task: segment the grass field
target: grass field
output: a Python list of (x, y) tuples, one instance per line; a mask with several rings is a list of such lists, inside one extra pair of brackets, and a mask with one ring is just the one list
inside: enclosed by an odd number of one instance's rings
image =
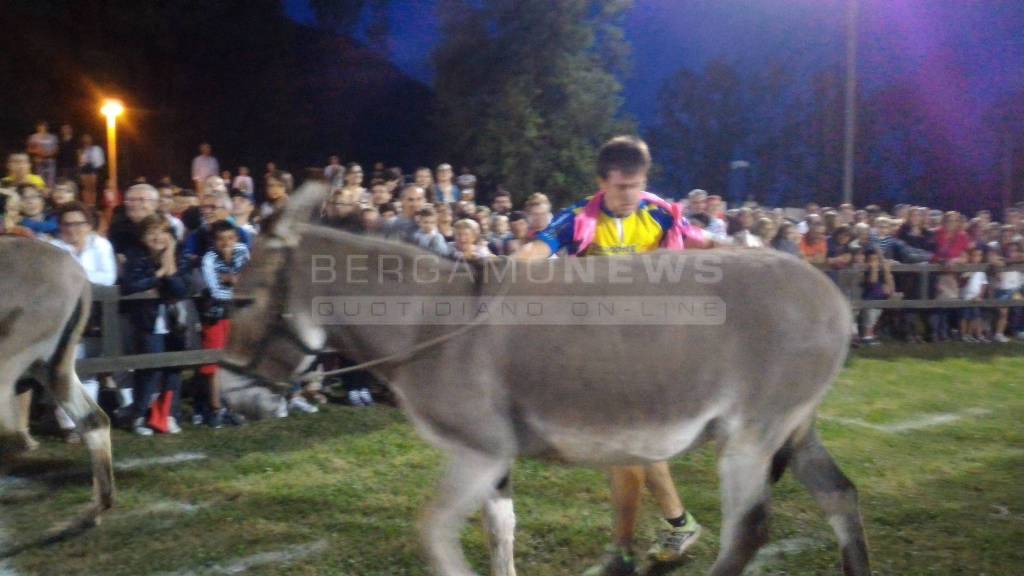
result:
[[(157, 574), (426, 575), (415, 532), (418, 514), (440, 472), (439, 454), (425, 445), (393, 408), (357, 409), (331, 406), (319, 414), (215, 431), (188, 428), (180, 437), (137, 438), (116, 431), (114, 441), (118, 471), (118, 503), (100, 528), (61, 543), (29, 548), (0, 562), (0, 575), (53, 574), (137, 575)], [(858, 486), (877, 575), (1022, 575), (1024, 567), (1024, 346), (893, 346), (858, 352), (820, 410), (822, 439)], [(605, 475), (600, 471), (557, 467), (526, 461), (515, 469), (518, 520), (517, 565), (523, 576), (576, 575), (599, 554), (608, 536), (610, 513)], [(82, 508), (90, 498), (85, 451), (51, 439), (0, 481), (0, 550), (33, 541)], [(801, 487), (788, 474), (777, 486), (773, 502), (772, 543), (747, 574), (778, 575), (836, 574), (838, 556), (830, 529)], [(718, 548), (719, 515), (713, 450), (709, 447), (675, 461), (672, 469), (688, 506), (706, 527), (705, 536), (679, 574), (705, 574)], [(470, 560), (482, 571), (487, 555), (477, 521), (463, 537)], [(654, 536), (656, 512), (648, 503), (641, 532), (646, 539)]]

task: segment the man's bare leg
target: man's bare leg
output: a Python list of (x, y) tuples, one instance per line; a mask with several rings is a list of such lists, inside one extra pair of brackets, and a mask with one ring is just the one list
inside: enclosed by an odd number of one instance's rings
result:
[(645, 481), (645, 466), (623, 466), (611, 468), (611, 494), (614, 511), (613, 530), (613, 540), (614, 544), (624, 550), (631, 551), (633, 546), (635, 526), (641, 498), (641, 487)]
[(655, 499), (659, 506), (665, 519), (670, 520), (684, 516), (685, 510), (675, 485), (667, 462), (659, 462), (648, 465), (644, 470), (645, 474), (646, 487)]
[(653, 560), (661, 562), (674, 562), (680, 559), (685, 551), (697, 541), (700, 535), (701, 527), (685, 509), (675, 485), (667, 462), (659, 462), (648, 465), (645, 469), (646, 486), (659, 505), (666, 523), (659, 532), (658, 542), (648, 551), (648, 556)]

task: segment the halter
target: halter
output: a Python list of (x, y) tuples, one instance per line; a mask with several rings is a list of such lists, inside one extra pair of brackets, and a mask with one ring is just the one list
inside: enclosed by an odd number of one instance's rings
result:
[[(284, 244), (284, 261), (276, 271), (269, 304), (271, 321), (255, 346), (257, 352), (266, 349), (273, 340), (283, 338), (308, 356), (316, 356), (324, 352), (323, 347), (317, 348), (311, 346), (298, 335), (289, 321), (292, 315), (286, 311), (288, 300), (290, 294), (288, 276), (294, 257), (295, 246), (283, 238), (273, 236)], [(298, 383), (307, 383), (330, 376), (336, 376), (388, 364), (405, 362), (419, 353), (455, 338), (485, 323), (487, 319), (485, 315), (478, 314), (473, 321), (450, 332), (413, 345), (405, 350), (351, 366), (330, 371), (305, 374), (297, 379)], [(254, 355), (242, 369), (244, 372), (255, 373), (258, 366), (265, 357), (261, 355)], [(511, 284), (506, 283), (496, 296), (500, 301), (508, 294)]]

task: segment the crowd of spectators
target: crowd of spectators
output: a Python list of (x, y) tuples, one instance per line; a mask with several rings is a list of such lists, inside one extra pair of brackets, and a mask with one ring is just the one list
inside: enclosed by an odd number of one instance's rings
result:
[[(76, 142), (71, 126), (62, 126), (58, 138), (41, 122), (24, 151), (8, 155), (6, 176), (0, 183), (0, 232), (47, 240), (72, 254), (95, 284), (119, 286), (122, 294), (148, 293), (157, 297), (127, 301), (122, 309), (130, 321), (134, 354), (186, 349), (188, 313), (183, 303), (194, 302), (202, 325), (201, 338), (204, 348), (223, 348), (229, 335), (233, 287), (250, 259), (250, 247), (263, 219), (285, 206), (295, 184), (291, 175), (270, 161), (262, 178), (253, 178), (248, 167), (240, 166), (234, 174), (222, 168), (209, 143), (203, 143), (191, 166), (191, 187), (180, 187), (167, 176), (152, 184), (139, 177), (121, 195), (112, 190), (96, 194), (104, 166), (103, 151), (86, 135)], [(695, 189), (681, 199), (689, 224), (703, 228), (715, 244), (785, 252), (808, 261), (839, 281), (843, 268), (856, 271), (855, 289), (862, 300), (918, 299), (920, 274), (892, 272), (892, 263), (979, 264), (972, 271), (934, 271), (928, 298), (1021, 300), (1024, 226), (1022, 205), (1006, 210), (1001, 224), (983, 209), (972, 216), (901, 204), (887, 212), (873, 205), (859, 209), (847, 203), (834, 208), (809, 204), (801, 210), (762, 207), (753, 202), (730, 208), (719, 196)], [(544, 193), (531, 193), (517, 210), (511, 192), (498, 187), (484, 204), (478, 195), (476, 177), (464, 168), (457, 177), (450, 164), (416, 168), (411, 175), (377, 162), (367, 174), (360, 165), (332, 156), (320, 172), (332, 190), (322, 209), (322, 220), (414, 244), (444, 257), (467, 260), (513, 255), (553, 221), (552, 204)], [(1011, 337), (1024, 338), (1020, 308), (1013, 307), (898, 310), (861, 309), (856, 342), (877, 345), (880, 333), (912, 342), (959, 339), (965, 342), (1007, 342)], [(121, 392), (120, 416), (125, 425), (139, 435), (180, 431), (183, 386), (181, 369), (138, 370)], [(222, 406), (216, 365), (198, 368), (189, 388), (194, 423), (218, 427), (242, 420)], [(295, 388), (283, 412), (316, 412), (316, 404), (327, 400), (315, 387)], [(345, 385), (346, 401), (358, 407), (375, 402), (367, 386), (358, 383)], [(58, 411), (57, 420), (73, 442), (76, 438), (70, 420)], [(84, 382), (94, 398), (101, 386), (95, 378)], [(79, 356), (96, 354), (86, 342)]]

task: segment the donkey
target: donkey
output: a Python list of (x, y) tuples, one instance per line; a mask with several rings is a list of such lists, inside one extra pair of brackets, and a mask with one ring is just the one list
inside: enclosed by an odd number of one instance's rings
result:
[[(477, 267), (436, 259), (415, 247), (309, 224), (306, 217), (326, 191), (320, 184), (307, 184), (256, 244), (252, 267), (238, 287), (255, 299), (251, 306), (238, 312), (224, 359), (225, 366), (280, 382), (326, 345), (341, 351), (389, 383), (411, 421), (427, 440), (448, 452), (450, 466), (424, 519), (424, 543), (435, 572), (448, 576), (471, 576), (457, 539), (467, 516), (483, 504), (492, 532), (492, 568), (496, 574), (513, 574), (511, 547), (514, 518), (508, 496), (494, 491), (517, 457), (532, 456), (565, 463), (601, 466), (662, 461), (691, 450), (708, 440), (717, 441), (722, 503), (721, 549), (710, 573), (714, 576), (738, 576), (767, 537), (767, 511), (772, 484), (788, 467), (821, 504), (839, 540), (845, 576), (869, 576), (868, 553), (854, 486), (840, 470), (814, 431), (815, 412), (845, 360), (852, 323), (847, 303), (829, 279), (802, 261), (774, 251), (728, 250), (551, 260), (528, 263), (495, 260), (503, 266)], [(683, 297), (696, 298), (718, 310), (681, 321), (666, 321), (668, 309), (655, 310), (647, 320), (577, 322), (567, 317), (534, 316), (510, 321), (487, 315), (447, 322), (436, 316), (424, 321), (376, 321), (372, 312), (349, 319), (337, 309), (369, 303), (469, 303), (492, 311), (508, 303), (608, 302), (642, 307)]]
[(114, 484), (109, 419), (85, 391), (75, 371), (76, 350), (86, 326), (91, 304), (91, 287), (82, 268), (69, 254), (45, 242), (25, 238), (0, 237), (0, 309), (0, 462), (5, 463), (14, 455), (29, 448), (29, 439), (19, 424), (21, 420), (15, 398), (15, 385), (20, 376), (30, 375), (39, 381), (74, 421), (90, 452), (94, 484), (95, 502), (83, 519), (86, 525), (98, 523), (101, 514), (113, 506)]

